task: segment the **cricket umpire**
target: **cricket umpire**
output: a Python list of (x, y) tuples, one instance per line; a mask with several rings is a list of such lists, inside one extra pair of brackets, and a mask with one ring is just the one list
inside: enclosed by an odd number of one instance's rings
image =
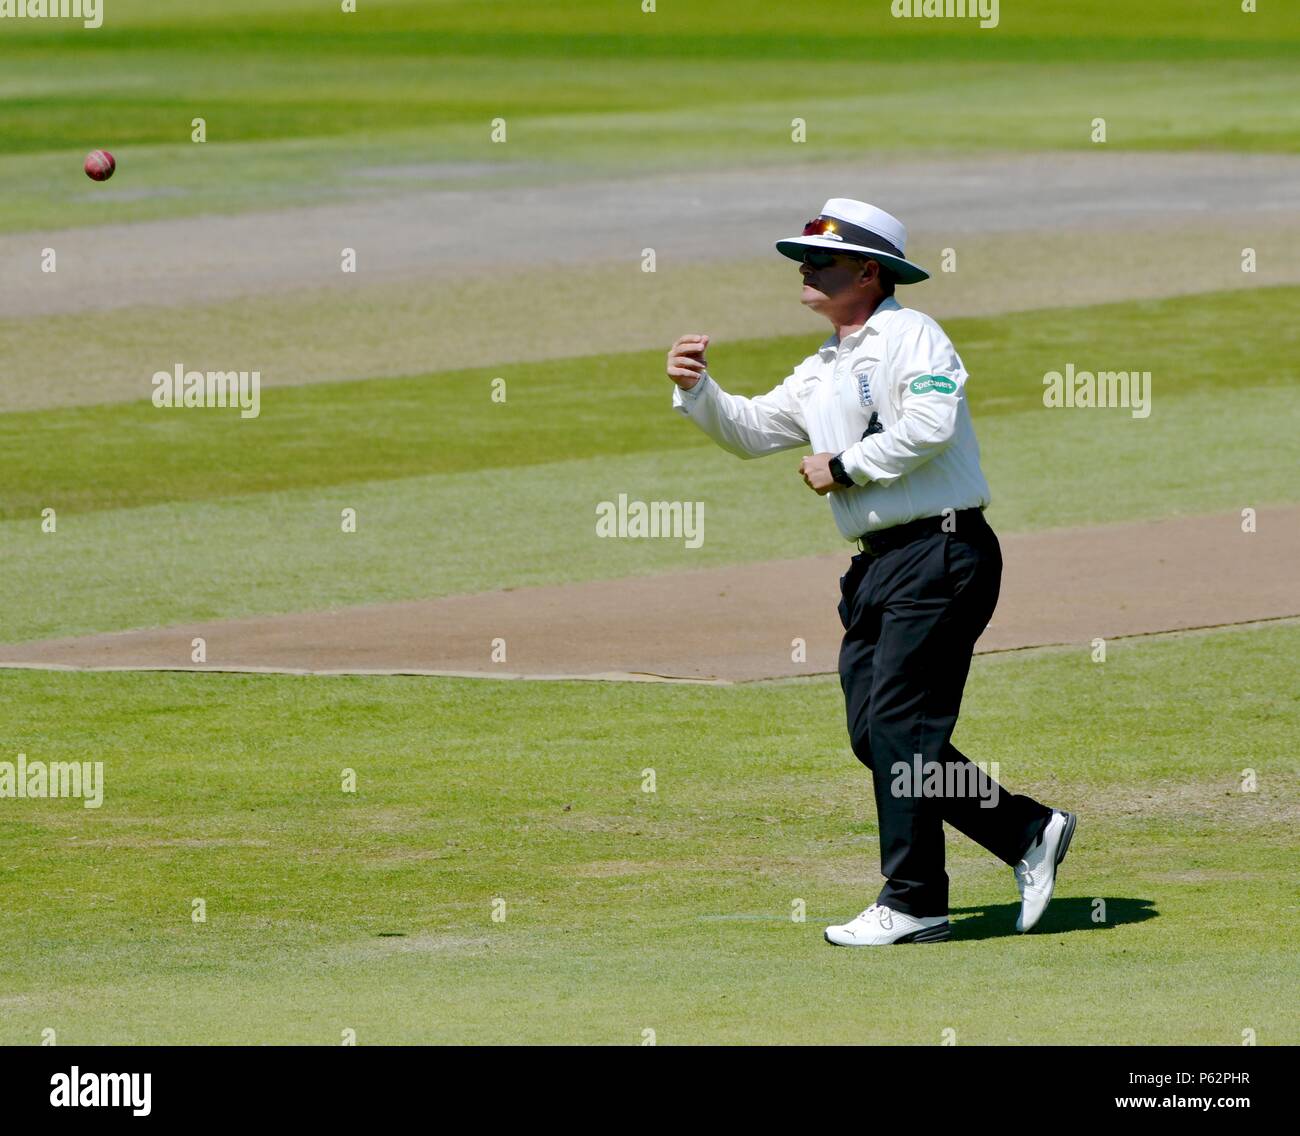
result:
[(1037, 923), (1053, 894), (1057, 867), (1066, 854), (1077, 821), (1073, 815), (1006, 792), (950, 744), (973, 651), (997, 604), (1002, 565), (999, 543), (982, 512), (991, 500), (965, 395), (967, 371), (948, 337), (934, 320), (895, 301), (895, 286), (923, 281), (929, 274), (905, 258), (906, 229), (894, 216), (860, 201), (836, 198), (796, 236), (776, 242), (777, 251), (801, 264), (802, 303), (831, 322), (832, 335), (771, 392), (750, 399), (725, 392), (707, 371), (708, 335), (682, 335), (668, 352), (667, 375), (676, 383), (672, 405), (727, 450), (745, 459), (811, 445), (798, 470), (809, 489), (828, 498), (840, 534), (860, 547), (841, 581), (840, 619), (845, 630), (838, 665), (854, 754), (872, 771), (885, 883), (875, 903), (847, 924), (826, 928), (826, 941), (846, 947), (942, 941), (950, 936), (943, 821), (968, 836), (1013, 868), (1022, 901), (1015, 927), (1026, 932)]

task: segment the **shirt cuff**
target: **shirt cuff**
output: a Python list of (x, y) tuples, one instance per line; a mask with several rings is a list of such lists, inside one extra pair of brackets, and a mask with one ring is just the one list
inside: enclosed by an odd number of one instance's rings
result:
[(706, 386), (712, 381), (705, 371), (690, 390), (685, 390), (674, 384), (673, 399), (673, 406), (683, 413), (689, 413), (690, 409), (698, 401)]
[(859, 446), (855, 445), (844, 450), (840, 455), (841, 464), (845, 471), (857, 486), (862, 486), (868, 484), (873, 480), (870, 470), (860, 461)]

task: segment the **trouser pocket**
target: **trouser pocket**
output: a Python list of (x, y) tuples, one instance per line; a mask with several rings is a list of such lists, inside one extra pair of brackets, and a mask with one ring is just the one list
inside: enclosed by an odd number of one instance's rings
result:
[(838, 606), (838, 613), (843, 628), (846, 632), (850, 628), (857, 590), (866, 569), (865, 558), (859, 555), (852, 558), (849, 568), (840, 578), (840, 600)]

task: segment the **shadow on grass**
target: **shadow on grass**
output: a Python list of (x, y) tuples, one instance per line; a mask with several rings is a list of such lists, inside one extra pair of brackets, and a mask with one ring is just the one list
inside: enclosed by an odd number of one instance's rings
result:
[[(1096, 921), (1094, 917), (1094, 899), (1086, 897), (1062, 897), (1054, 899), (1032, 933), (1041, 934), (1107, 930), (1118, 925), (1142, 922), (1158, 916), (1153, 900), (1117, 897), (1104, 898), (1105, 921)], [(953, 918), (951, 937), (953, 941), (967, 941), (1018, 935), (1015, 922), (1019, 909), (1019, 903), (1001, 904), (949, 909)]]

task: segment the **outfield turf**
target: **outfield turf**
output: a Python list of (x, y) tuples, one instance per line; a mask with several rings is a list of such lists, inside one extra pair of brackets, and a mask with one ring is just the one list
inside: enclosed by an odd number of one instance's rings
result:
[[(825, 946), (820, 927), (850, 917), (875, 897), (875, 825), (866, 776), (849, 753), (833, 679), (720, 688), (393, 679), (0, 672), (3, 748), (35, 760), (103, 760), (106, 792), (98, 811), (71, 800), (7, 802), (1, 847), (0, 939), (14, 946), (0, 960), (0, 1043), (33, 1043), (50, 1027), (62, 1043), (335, 1042), (351, 1027), (361, 1042), (638, 1042), (653, 1028), (659, 1042), (936, 1042), (952, 1027), (959, 1043), (1237, 1043), (1249, 1027), (1263, 1045), (1300, 1042), (1291, 1002), (1300, 967), (1284, 935), (1294, 881), (1297, 624), (1112, 645), (1103, 665), (1082, 650), (977, 659), (956, 742), (974, 758), (998, 761), (1004, 783), (1080, 813), (1082, 822), (1040, 933), (1016, 936), (1012, 872), (953, 832), (948, 839), (955, 940), (948, 945), (858, 953)], [(357, 771), (357, 793), (340, 792), (343, 769)], [(191, 922), (192, 899), (206, 900), (207, 923)], [(1242, 792), (1244, 769), (1256, 770), (1258, 792)], [(794, 900), (806, 902), (807, 922), (790, 920)], [(505, 900), (505, 922), (491, 920), (493, 899)], [(652, 767), (657, 792), (640, 791)]]
[[(1253, 16), (1209, 0), (1049, 0), (1002, 5), (999, 27), (981, 31), (973, 21), (893, 19), (884, 0), (847, 19), (838, 0), (760, 7), (747, 0), (693, 0), (644, 15), (637, 0), (554, 0), (542, 5), (486, 0), (428, 3), (367, 0), (355, 16), (318, 0), (283, 0), (241, 7), (114, 0), (103, 28), (90, 32), (59, 21), (9, 21), (0, 30), (0, 136), (5, 139), (0, 231), (262, 208), (393, 191), (393, 183), (356, 177), (366, 167), (442, 162), (509, 163), (470, 184), (512, 184), (622, 169), (673, 168), (686, 155), (693, 170), (777, 161), (812, 161), (856, 151), (1089, 148), (1094, 117), (1108, 119), (1108, 144), (1129, 149), (1203, 148), (1287, 152), (1300, 150), (1299, 15), (1285, 5), (1267, 3)], [(86, 149), (113, 148), (131, 182), (127, 193), (61, 176)], [(490, 142), (490, 123), (499, 116), (510, 124), (506, 145)], [(196, 115), (209, 124), (205, 148), (189, 141)], [(808, 123), (806, 142), (790, 142), (794, 117)]]
[[(145, 401), (0, 416), (0, 441), (9, 462), (0, 536), (10, 556), (0, 580), (0, 642), (296, 610), (845, 551), (823, 502), (813, 501), (795, 472), (799, 450), (742, 466), (671, 410), (661, 351), (405, 378), (265, 390), (260, 418), (242, 421), (236, 412), (158, 410)], [(1004, 532), (1264, 507), (1296, 501), (1288, 422), (1295, 422), (1294, 309), (1300, 288), (1276, 289), (945, 322), (972, 374), (970, 396), (994, 499), (991, 520)], [(1152, 414), (1042, 407), (1042, 375), (1069, 362), (1152, 371)], [(641, 500), (704, 500), (705, 546), (687, 550), (679, 542), (596, 540), (595, 505), (623, 493)], [(710, 362), (720, 382), (743, 394), (769, 389), (822, 338), (816, 335), (716, 345)], [(40, 511), (51, 506), (59, 516), (57, 533), (41, 532)], [(507, 402), (491, 401), (491, 379), (507, 378)], [(344, 507), (357, 509), (357, 533), (341, 533)]]
[[(1130, 257), (1102, 263), (1086, 208), (1055, 230), (986, 231), (954, 209), (965, 269), (943, 283), (945, 303), (1003, 261), (1052, 266), (1059, 279), (1031, 302), (1075, 307), (943, 321), (972, 373), (970, 395), (1001, 532), (1221, 512), (1293, 502), (1298, 287), (1270, 287), (1295, 238), (1280, 202), (1257, 199), (1237, 154), (1300, 154), (1300, 8), (1272, 1), (1245, 15), (1234, 0), (1006, 0), (996, 30), (961, 20), (893, 20), (886, 0), (847, 11), (842, 1), (662, 0), (652, 16), (635, 0), (366, 0), (349, 16), (332, 0), (107, 0), (103, 30), (58, 21), (0, 20), (0, 258), (30, 289), (0, 323), (0, 401), (1, 413), (0, 642), (850, 551), (794, 472), (799, 450), (743, 466), (670, 411), (662, 348), (632, 353), (704, 296), (776, 297), (749, 261), (665, 263), (656, 290), (632, 291), (620, 264), (507, 266), (486, 233), (482, 262), (348, 285), (306, 272), (264, 295), (194, 268), (173, 297), (136, 292), (129, 266), (44, 307), (34, 265), (50, 230), (221, 214), (361, 201), (418, 224), (417, 190), (575, 193), (595, 179), (871, 163), (895, 158), (1094, 154), (1093, 119), (1105, 118), (1118, 189), (1112, 214)], [(1101, 665), (1084, 648), (977, 657), (956, 742), (1009, 786), (1082, 816), (1055, 901), (1037, 934), (1016, 936), (1012, 871), (950, 832), (954, 941), (926, 948), (857, 952), (828, 948), (820, 933), (875, 899), (878, 847), (868, 777), (850, 753), (834, 678), (728, 686), (0, 670), (0, 761), (104, 761), (105, 802), (0, 799), (0, 1044), (205, 1043), (472, 1042), (760, 1042), (1048, 1043), (1299, 1043), (1293, 925), (1300, 619), (1238, 629), (1112, 643)], [(268, 375), (259, 419), (158, 410), (142, 399), (153, 370), (216, 365), (229, 343)], [(1151, 150), (1222, 151), (1222, 177), (1243, 186), (1240, 214), (1156, 220), (1137, 192)], [(751, 328), (711, 347), (711, 370), (739, 394), (769, 390), (823, 335), (778, 336), (757, 305)], [(705, 545), (595, 539), (595, 505), (619, 496), (705, 503)], [(1042, 407), (1042, 374), (1065, 367), (1152, 371), (1152, 415)], [(540, 326), (528, 351), (476, 351), (477, 314), (515, 309)], [(633, 335), (612, 355), (547, 316), (565, 306)], [(1137, 295), (1197, 286), (1206, 294), (1080, 307), (1121, 274)], [(92, 147), (116, 152), (120, 174), (97, 186), (78, 172)], [(161, 257), (186, 255), (175, 233), (123, 229)], [(62, 281), (101, 234), (56, 245)], [(930, 264), (949, 226), (917, 234), (908, 249)], [(1009, 175), (952, 164), (954, 191)], [(1239, 275), (1239, 245), (1259, 246), (1261, 276)], [(989, 291), (1008, 310), (1027, 306), (1021, 293)]]
[[(663, 374), (664, 352), (660, 351), (560, 359), (407, 377), (266, 389), (257, 421), (248, 421), (238, 411), (199, 413), (157, 409), (148, 400), (11, 414), (0, 417), (0, 449), (10, 456), (0, 519), (26, 517), (51, 503), (67, 514), (130, 505), (227, 498), (233, 495), (482, 470), (486, 466), (528, 467), (565, 460), (700, 448), (702, 436), (665, 410), (669, 385)], [(1078, 368), (1152, 372), (1156, 417), (1170, 403), (1194, 397), (1203, 405), (1225, 393), (1256, 389), (1267, 419), (1276, 419), (1282, 387), (1296, 385), (1300, 330), (1290, 316), (1300, 305), (1300, 286), (944, 321), (973, 378), (968, 395), (978, 423), (1006, 415), (1043, 410), (1043, 375), (1072, 363)], [(743, 395), (769, 391), (824, 339), (823, 329), (805, 335), (715, 344), (710, 353), (711, 371), (727, 388)], [(1203, 325), (1211, 312), (1215, 325), (1232, 324), (1236, 334), (1222, 338)], [(507, 383), (504, 403), (492, 397), (497, 376)], [(1063, 415), (1039, 415), (1045, 427), (1057, 428)]]

